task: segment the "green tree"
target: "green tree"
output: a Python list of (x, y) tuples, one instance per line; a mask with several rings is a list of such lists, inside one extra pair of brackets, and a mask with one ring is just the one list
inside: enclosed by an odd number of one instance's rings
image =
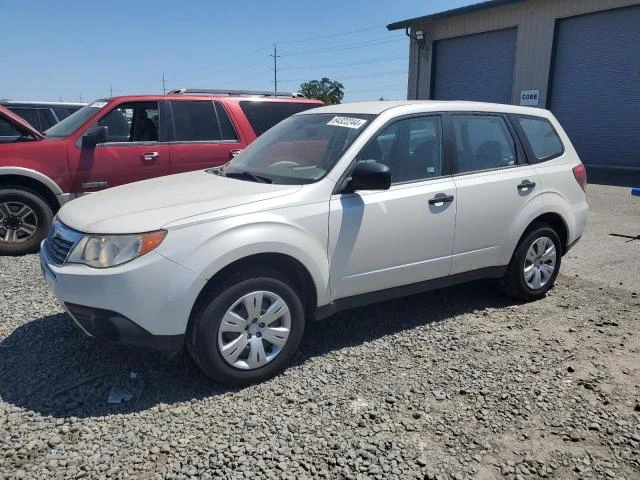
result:
[(344, 87), (340, 82), (324, 77), (320, 80), (314, 80), (300, 84), (299, 92), (309, 98), (321, 100), (327, 104), (339, 104), (343, 98), (344, 94)]

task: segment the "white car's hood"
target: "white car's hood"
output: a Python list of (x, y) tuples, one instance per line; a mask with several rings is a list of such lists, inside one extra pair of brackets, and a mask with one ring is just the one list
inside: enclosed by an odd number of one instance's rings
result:
[(221, 177), (204, 171), (198, 171), (181, 174), (166, 176), (113, 188), (79, 198), (68, 203), (58, 213), (58, 218), (66, 225), (84, 233), (137, 233), (156, 230), (172, 222), (196, 215), (264, 200), (293, 193), (302, 188), (297, 185), (276, 185)]

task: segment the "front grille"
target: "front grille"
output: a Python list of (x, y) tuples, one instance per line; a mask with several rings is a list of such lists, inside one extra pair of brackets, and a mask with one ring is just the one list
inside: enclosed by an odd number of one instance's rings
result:
[(47, 256), (51, 262), (60, 267), (66, 260), (72, 248), (82, 236), (80, 233), (70, 229), (57, 220), (52, 226), (46, 241), (45, 246)]
[(47, 254), (49, 258), (54, 263), (59, 266), (63, 264), (67, 257), (74, 243), (63, 239), (59, 237), (55, 237), (47, 239)]

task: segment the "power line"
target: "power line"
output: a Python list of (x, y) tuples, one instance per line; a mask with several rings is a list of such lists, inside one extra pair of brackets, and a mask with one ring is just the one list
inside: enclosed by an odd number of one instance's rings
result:
[[(400, 40), (405, 38), (390, 39), (386, 37), (339, 45), (336, 45), (303, 51), (296, 51), (281, 56), (289, 56), (304, 55), (308, 53), (329, 53), (337, 50), (359, 48), (370, 45), (378, 45)], [(253, 65), (244, 63), (238, 64), (233, 58), (225, 61), (217, 62), (214, 64), (204, 65), (178, 70), (171, 72), (166, 72), (170, 78), (174, 74), (180, 75), (185, 73), (216, 69), (224, 65), (223, 71), (227, 71)], [(286, 44), (293, 44), (344, 36), (370, 31), (383, 27), (385, 25), (379, 25), (371, 27), (333, 34), (329, 34), (320, 36), (297, 40), (293, 40), (277, 43)], [(273, 47), (264, 46), (237, 56), (245, 60), (249, 57), (255, 57)], [(216, 74), (220, 73), (219, 69)]]
[(284, 41), (285, 42), (278, 42), (281, 44), (288, 44), (301, 43), (335, 37), (343, 36), (370, 31), (380, 28), (383, 28), (387, 25), (378, 25), (376, 26), (370, 27), (357, 30), (354, 30), (341, 33), (323, 35), (321, 36), (311, 37), (304, 39)]
[[(215, 63), (215, 64), (204, 65), (180, 70), (180, 73), (196, 71), (204, 70), (232, 64), (231, 67), (236, 62), (238, 57), (240, 57), (246, 60), (247, 57), (255, 56), (258, 52), (259, 53), (272, 48), (270, 46), (266, 46), (248, 52), (243, 54), (238, 55), (235, 59), (231, 59)], [(177, 69), (176, 71), (172, 72), (166, 72), (170, 74), (174, 73), (178, 73)]]
[(282, 56), (288, 57), (289, 56), (297, 56), (302, 55), (328, 53), (338, 51), (348, 50), (391, 43), (401, 41), (405, 41), (405, 37), (398, 37), (400, 38), (388, 39), (390, 38), (382, 39), (376, 39), (368, 41), (338, 45), (317, 49), (305, 50), (282, 54)]
[[(186, 81), (196, 80), (213, 76), (224, 76), (235, 73), (239, 70), (252, 67), (260, 66), (271, 62), (265, 58), (260, 61), (254, 61), (242, 64), (240, 64), (217, 71), (211, 72), (206, 73), (193, 76), (181, 77), (177, 77), (177, 81), (181, 81), (188, 80)], [(176, 81), (176, 79), (172, 79), (172, 81)]]
[(382, 63), (395, 60), (403, 59), (407, 59), (407, 55), (401, 55), (397, 56), (383, 57), (367, 59), (362, 61), (354, 62), (348, 62), (331, 64), (317, 65), (310, 65), (291, 67), (281, 67), (280, 70), (300, 70), (318, 68), (330, 68), (346, 66), (361, 65), (377, 63)]
[[(186, 81), (196, 80), (212, 76), (218, 77), (223, 76), (233, 75), (239, 70), (254, 67), (258, 67), (267, 63), (267, 59), (260, 61), (253, 61), (245, 63), (233, 65), (223, 69), (212, 72), (199, 75), (183, 77), (177, 77), (177, 79), (170, 79), (173, 81)], [(406, 58), (406, 56), (402, 56), (382, 57), (378, 60), (370, 59), (360, 62), (347, 62), (331, 65), (323, 65), (292, 67), (279, 67), (279, 70), (301, 70), (311, 68), (325, 68), (355, 65), (362, 65), (372, 63), (376, 63), (384, 61), (389, 61), (397, 59)], [(373, 43), (363, 42), (367, 44), (353, 48), (360, 48), (364, 46), (374, 45), (388, 43), (395, 40)], [(290, 56), (286, 54), (278, 54), (278, 57)], [(347, 50), (351, 48), (342, 48), (338, 50)], [(274, 57), (271, 53), (270, 57)]]
[[(401, 75), (405, 75), (408, 73), (405, 69), (400, 71), (395, 71), (381, 72), (370, 74), (362, 74), (346, 76), (336, 76), (334, 79), (339, 81), (351, 79), (365, 78), (376, 77), (388, 76)], [(299, 78), (295, 79), (290, 79), (280, 80), (281, 83), (285, 82), (289, 82), (308, 81), (310, 78)]]

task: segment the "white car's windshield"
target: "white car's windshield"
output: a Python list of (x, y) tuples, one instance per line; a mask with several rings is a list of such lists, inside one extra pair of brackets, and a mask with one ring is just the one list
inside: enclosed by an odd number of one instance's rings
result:
[(261, 136), (238, 156), (217, 172), (228, 177), (252, 181), (285, 184), (299, 184), (312, 183), (322, 178), (330, 171), (341, 156), (372, 120), (375, 115), (349, 114), (303, 114), (290, 117), (269, 130)]
[(66, 138), (74, 133), (109, 102), (105, 100), (100, 100), (85, 106), (51, 127), (44, 132), (44, 135), (48, 138)]

